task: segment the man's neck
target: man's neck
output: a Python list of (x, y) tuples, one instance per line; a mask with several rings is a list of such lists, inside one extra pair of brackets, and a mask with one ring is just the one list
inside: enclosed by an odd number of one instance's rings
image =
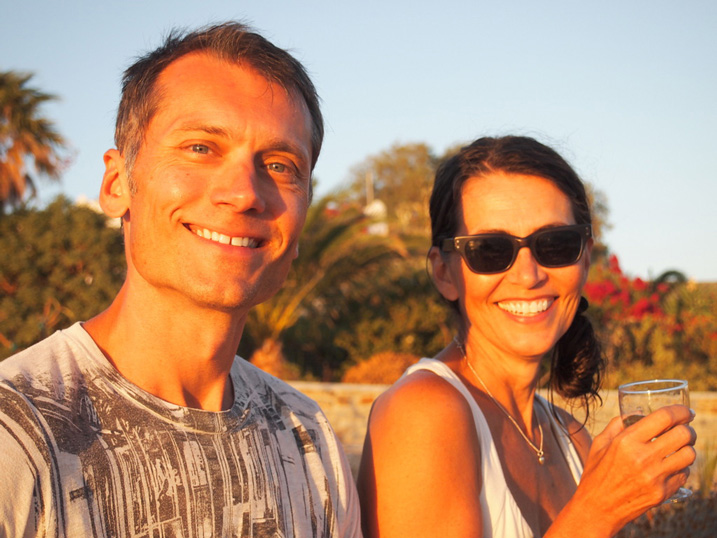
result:
[(123, 376), (136, 385), (159, 398), (178, 405), (216, 411), (229, 408), (233, 401), (233, 390), (229, 375), (247, 314), (228, 313), (200, 307), (184, 300), (164, 295), (137, 300), (137, 295), (129, 292), (126, 283), (109, 308), (85, 323), (84, 327), (108, 359)]

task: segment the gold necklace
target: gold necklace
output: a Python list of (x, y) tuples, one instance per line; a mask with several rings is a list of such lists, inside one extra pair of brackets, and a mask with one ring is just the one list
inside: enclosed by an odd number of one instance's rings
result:
[(470, 370), (480, 383), (486, 393), (508, 418), (528, 444), (536, 453), (539, 465), (543, 465), (545, 461), (545, 454), (543, 450), (543, 443), (544, 439), (542, 426), (538, 420), (538, 425), (540, 436), (540, 445), (538, 449), (520, 427), (517, 422), (508, 412), (502, 404), (496, 399), (468, 360), (464, 349), (460, 342), (454, 336), (454, 341), (462, 355), (465, 362)]

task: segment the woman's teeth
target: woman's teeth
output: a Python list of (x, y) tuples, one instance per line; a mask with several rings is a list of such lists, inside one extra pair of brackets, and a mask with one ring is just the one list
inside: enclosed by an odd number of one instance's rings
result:
[(507, 312), (517, 315), (536, 315), (547, 310), (552, 303), (552, 300), (544, 299), (534, 301), (510, 301), (497, 303), (498, 307)]

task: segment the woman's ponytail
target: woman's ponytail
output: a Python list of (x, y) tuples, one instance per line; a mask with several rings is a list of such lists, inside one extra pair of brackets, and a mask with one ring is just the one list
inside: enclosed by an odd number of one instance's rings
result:
[(589, 305), (587, 299), (582, 297), (575, 317), (570, 327), (560, 339), (557, 344), (552, 357), (549, 386), (551, 390), (556, 392), (565, 399), (581, 399), (584, 405), (587, 420), (592, 405), (597, 401), (602, 402), (599, 392), (601, 385), (606, 363), (602, 353), (602, 349), (591, 322), (584, 314)]

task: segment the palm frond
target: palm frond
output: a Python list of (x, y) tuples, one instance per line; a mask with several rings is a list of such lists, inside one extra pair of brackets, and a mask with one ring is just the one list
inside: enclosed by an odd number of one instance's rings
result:
[(41, 115), (41, 106), (57, 97), (26, 85), (32, 79), (32, 74), (25, 74), (12, 71), (0, 72), (0, 211), (6, 206), (15, 207), (30, 195), (34, 197), (36, 181), (29, 171), (33, 168), (36, 174), (54, 180), (58, 179), (67, 159), (62, 156), (66, 143), (64, 139), (55, 128), (52, 122)]

